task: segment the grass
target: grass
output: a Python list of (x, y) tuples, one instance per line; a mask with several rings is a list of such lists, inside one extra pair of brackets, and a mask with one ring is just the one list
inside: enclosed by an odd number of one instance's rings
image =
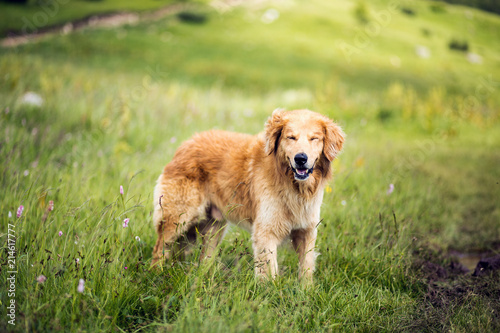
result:
[[(354, 44), (359, 27), (352, 12), (355, 4), (317, 0), (310, 4), (249, 4), (221, 14), (202, 4), (195, 10), (208, 16), (204, 24), (188, 24), (175, 16), (122, 28), (85, 30), (10, 49), (0, 49), (0, 184), (5, 193), (0, 202), (1, 238), (5, 245), (0, 258), (2, 281), (8, 277), (8, 224), (14, 225), (16, 238), (16, 327), (2, 321), (1, 330), (24, 331), (175, 331), (184, 332), (247, 331), (496, 331), (500, 326), (497, 300), (470, 287), (470, 282), (442, 281), (435, 289), (444, 294), (458, 284), (471, 293), (445, 306), (429, 301), (429, 284), (416, 265), (418, 253), (431, 252), (431, 259), (445, 266), (447, 250), (498, 250), (500, 155), (498, 70), (500, 18), (472, 9), (471, 29), (463, 30), (473, 51), (483, 55), (482, 65), (468, 63), (464, 55), (447, 49), (448, 41), (463, 26), (464, 8), (443, 4), (444, 12), (434, 13), (426, 2), (411, 3), (417, 15), (410, 17), (396, 10), (391, 15), (391, 22), (348, 62), (337, 42)], [(281, 273), (276, 282), (260, 283), (254, 280), (250, 237), (245, 231), (233, 227), (220, 245), (220, 255), (210, 262), (199, 262), (199, 246), (184, 260), (173, 261), (161, 272), (148, 271), (155, 234), (151, 224), (152, 190), (157, 177), (180, 143), (196, 132), (216, 128), (257, 134), (272, 110), (277, 107), (310, 108), (335, 118), (349, 135), (343, 153), (335, 163), (335, 178), (326, 190), (318, 241), (318, 261), (314, 287), (306, 289), (297, 280), (297, 258), (289, 245), (284, 243), (279, 254)], [(25, 92), (34, 91), (45, 99), (40, 107), (21, 102)], [(261, 23), (261, 16), (269, 7), (278, 8), (281, 17), (271, 24)], [(431, 59), (419, 59), (414, 53), (415, 44), (431, 47)], [(4, 287), (0, 292), (2, 319), (12, 298)], [(367, 6), (371, 16), (389, 7), (385, 1), (376, 1)], [(76, 292), (80, 278), (86, 280), (84, 293)], [(429, 38), (421, 35), (422, 26), (433, 32)], [(18, 206), (25, 206), (21, 218), (15, 217)], [(390, 63), (393, 56), (400, 58), (399, 68)], [(123, 219), (130, 218), (129, 228), (122, 228)], [(48, 278), (43, 284), (36, 281), (40, 274)], [(389, 184), (394, 184), (394, 192), (388, 195)], [(47, 211), (51, 199), (55, 210)]]

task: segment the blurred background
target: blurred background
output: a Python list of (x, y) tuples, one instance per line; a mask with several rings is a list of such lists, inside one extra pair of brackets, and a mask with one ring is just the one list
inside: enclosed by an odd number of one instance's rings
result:
[[(455, 1), (469, 6), (451, 6), (439, 1), (272, 1), (118, 1), (108, 0), (96, 1), (42, 0), (36, 1), (5, 1), (0, 4), (3, 66), (9, 67), (12, 72), (3, 82), (12, 89), (32, 90), (50, 103), (47, 93), (60, 91), (65, 84), (65, 73), (76, 69), (90, 72), (88, 79), (96, 87), (87, 87), (96, 99), (122, 94), (119, 100), (136, 114), (149, 105), (137, 102), (147, 99), (154, 103), (162, 103), (153, 88), (185, 85), (203, 91), (210, 89), (241, 94), (260, 101), (271, 98), (274, 106), (293, 107), (312, 107), (322, 110), (342, 113), (342, 118), (354, 116), (385, 121), (392, 117), (406, 117), (420, 121), (430, 131), (437, 115), (486, 124), (497, 119), (499, 113), (495, 110), (499, 54), (498, 6), (490, 1)], [(14, 57), (20, 67), (21, 55), (30, 55), (30, 66), (43, 66), (43, 71), (36, 80), (18, 81), (34, 72), (29, 70), (16, 69)], [(97, 77), (114, 81), (103, 90)], [(106, 110), (93, 110), (91, 114), (104, 116)], [(234, 109), (231, 115), (242, 116), (244, 110)], [(119, 86), (128, 82), (134, 86), (121, 90)], [(104, 109), (105, 102), (91, 108)], [(114, 75), (124, 76), (128, 79), (109, 78)], [(245, 107), (256, 111), (252, 104)], [(53, 77), (51, 70), (60, 74)], [(215, 106), (205, 102), (207, 108)]]

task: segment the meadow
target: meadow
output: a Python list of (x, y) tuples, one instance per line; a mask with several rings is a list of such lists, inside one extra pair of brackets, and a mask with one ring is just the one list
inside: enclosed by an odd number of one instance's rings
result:
[[(0, 237), (3, 249), (0, 255), (0, 301), (0, 331), (67, 332), (246, 332), (415, 331), (494, 332), (500, 330), (500, 271), (473, 276), (474, 265), (465, 273), (463, 258), (496, 255), (500, 252), (500, 17), (474, 9), (430, 1), (312, 1), (250, 1), (236, 6), (198, 1), (163, 18), (114, 28), (83, 29), (65, 35), (51, 34), (36, 42), (0, 50)], [(283, 244), (279, 251), (280, 276), (274, 282), (255, 281), (249, 234), (233, 226), (211, 261), (199, 261), (199, 245), (188, 255), (168, 263), (161, 272), (148, 270), (156, 234), (152, 225), (152, 193), (156, 179), (181, 142), (198, 132), (214, 128), (250, 133), (261, 132), (266, 119), (276, 107), (313, 109), (335, 119), (348, 135), (344, 150), (334, 164), (334, 178), (326, 189), (317, 245), (318, 257), (314, 287), (303, 287), (297, 279), (297, 257), (289, 244)], [(16, 29), (23, 12), (18, 6), (13, 12), (3, 11), (0, 17), (10, 17), (9, 29)], [(468, 43), (468, 52), (449, 48), (452, 40)], [(14, 303), (14, 321), (8, 316)], [(41, 100), (27, 94), (33, 91)]]

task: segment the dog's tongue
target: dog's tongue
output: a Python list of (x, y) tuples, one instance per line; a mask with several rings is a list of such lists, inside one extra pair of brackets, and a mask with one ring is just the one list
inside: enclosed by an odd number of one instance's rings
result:
[(297, 169), (297, 173), (300, 175), (305, 175), (307, 173), (307, 169)]

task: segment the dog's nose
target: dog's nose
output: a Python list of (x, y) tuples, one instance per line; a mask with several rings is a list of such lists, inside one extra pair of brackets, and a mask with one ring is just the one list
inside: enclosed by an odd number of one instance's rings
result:
[(295, 155), (294, 160), (297, 166), (302, 166), (307, 163), (308, 158), (306, 154), (304, 153), (300, 153)]

